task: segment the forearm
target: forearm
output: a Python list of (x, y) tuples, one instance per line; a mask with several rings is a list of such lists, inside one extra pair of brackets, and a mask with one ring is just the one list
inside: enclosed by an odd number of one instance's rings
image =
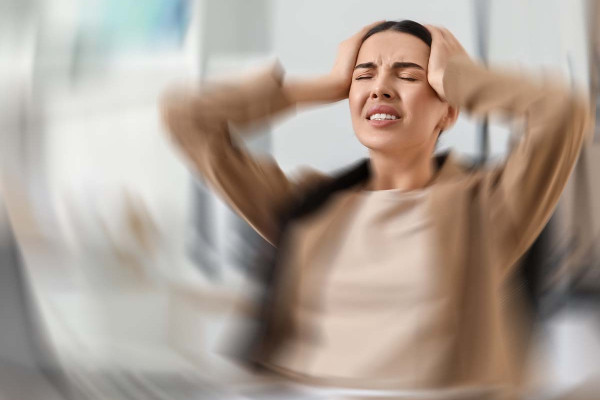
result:
[(233, 139), (230, 130), (230, 124), (256, 123), (274, 116), (293, 106), (281, 91), (281, 77), (274, 68), (257, 74), (247, 75), (240, 81), (205, 85), (202, 90), (188, 88), (171, 90), (162, 97), (161, 106), (163, 120), (172, 140), (194, 171), (229, 205), (264, 237), (272, 243), (276, 242), (278, 230), (278, 211), (292, 197), (292, 185), (273, 159), (265, 156), (257, 157), (246, 150), (243, 144)]
[(448, 102), (475, 116), (494, 114), (505, 116), (511, 118), (526, 117), (529, 122), (535, 121), (537, 125), (545, 125), (546, 129), (544, 135), (548, 135), (547, 131), (557, 131), (563, 133), (558, 120), (572, 118), (568, 106), (586, 107), (584, 99), (576, 93), (572, 93), (560, 77), (554, 76), (550, 79), (540, 80), (531, 74), (511, 73), (507, 71), (486, 68), (466, 57), (455, 57), (450, 62), (444, 76), (444, 86)]
[[(481, 187), (490, 212), (490, 220), (494, 226), (495, 241), (512, 247), (512, 251), (506, 251), (500, 256), (505, 257), (504, 267), (514, 266), (516, 261), (531, 244), (552, 214), (572, 170), (585, 137), (589, 111), (585, 99), (572, 92), (558, 78), (543, 84), (534, 77), (520, 74), (513, 74), (485, 68), (463, 58), (451, 61), (444, 77), (444, 83), (448, 101), (477, 116), (492, 114), (501, 115), (511, 119), (518, 118), (524, 122), (522, 134), (504, 162), (486, 173)], [(512, 269), (506, 268), (504, 272), (509, 273)]]
[(271, 68), (260, 73), (244, 77), (241, 82), (235, 83), (208, 84), (202, 91), (196, 91), (187, 89), (175, 91), (165, 97), (162, 103), (163, 109), (168, 109), (175, 105), (179, 108), (183, 107), (188, 110), (185, 114), (192, 119), (194, 124), (206, 127), (219, 126), (228, 122), (241, 125), (259, 123), (294, 110), (299, 107), (331, 103), (341, 100), (348, 96), (343, 87), (328, 75), (306, 78), (283, 78), (280, 68)]
[(341, 100), (347, 96), (344, 89), (344, 85), (336, 83), (334, 79), (327, 75), (323, 75), (312, 78), (288, 78), (284, 80), (282, 87), (284, 95), (292, 104), (300, 106), (315, 104), (322, 104), (329, 103)]

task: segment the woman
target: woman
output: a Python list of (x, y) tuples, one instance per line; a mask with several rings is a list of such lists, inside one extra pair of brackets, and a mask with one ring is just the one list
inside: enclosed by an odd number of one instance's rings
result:
[[(267, 240), (279, 248), (276, 285), (268, 312), (269, 329), (263, 333), (256, 357), (261, 364), (283, 376), (316, 385), (391, 390), (399, 398), (467, 398), (467, 393), (475, 393), (472, 398), (512, 398), (518, 391), (522, 361), (512, 304), (505, 300), (515, 264), (542, 229), (555, 206), (583, 143), (588, 111), (586, 103), (554, 82), (532, 84), (531, 79), (489, 70), (473, 62), (449, 30), (408, 21), (373, 23), (341, 44), (334, 67), (328, 75), (308, 80), (285, 80), (277, 66), (234, 86), (219, 85), (204, 93), (174, 92), (163, 102), (164, 120), (179, 148), (208, 183)], [(258, 123), (299, 105), (338, 101), (348, 97), (354, 131), (359, 141), (369, 149), (369, 160), (335, 179), (312, 172), (294, 181), (287, 178), (272, 160), (256, 160), (230, 138), (228, 124)], [(523, 136), (504, 164), (496, 168), (475, 170), (462, 166), (452, 154), (432, 155), (439, 135), (455, 123), (459, 108), (475, 116), (494, 113), (525, 120)]]

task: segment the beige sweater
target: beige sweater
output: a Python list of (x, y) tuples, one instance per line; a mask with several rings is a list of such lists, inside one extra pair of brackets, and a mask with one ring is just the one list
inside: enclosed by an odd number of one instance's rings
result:
[[(420, 390), (461, 387), (504, 386), (508, 392), (518, 386), (523, 359), (518, 326), (518, 303), (509, 294), (511, 273), (518, 260), (538, 235), (552, 213), (584, 142), (589, 113), (587, 103), (554, 82), (532, 83), (532, 79), (487, 69), (462, 56), (451, 59), (443, 79), (448, 102), (475, 116), (494, 114), (523, 119), (524, 134), (503, 165), (492, 169), (467, 170), (451, 154), (428, 187), (412, 192), (387, 191), (367, 192), (359, 188), (336, 195), (315, 214), (292, 227), (292, 245), (284, 264), (286, 293), (278, 307), (278, 318), (293, 328), (279, 351), (264, 361), (267, 366), (291, 377), (319, 384), (353, 387)], [(273, 70), (232, 86), (220, 85), (202, 93), (176, 92), (166, 98), (163, 110), (170, 133), (194, 170), (267, 240), (277, 243), (277, 213), (307, 186), (326, 176), (310, 172), (296, 182), (286, 177), (271, 158), (257, 159), (248, 154), (240, 144), (233, 144), (228, 123), (254, 123), (291, 108), (281, 89), (280, 78)]]

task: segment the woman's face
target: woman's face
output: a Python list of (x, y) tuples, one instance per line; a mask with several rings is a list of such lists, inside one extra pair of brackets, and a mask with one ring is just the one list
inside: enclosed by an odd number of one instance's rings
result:
[(349, 101), (354, 131), (362, 144), (372, 150), (397, 156), (408, 150), (418, 150), (433, 152), (439, 130), (446, 127), (444, 117), (448, 114), (449, 106), (439, 98), (427, 81), (427, 71), (430, 49), (422, 40), (412, 35), (395, 31), (384, 31), (373, 35), (362, 44), (357, 59), (349, 94)]

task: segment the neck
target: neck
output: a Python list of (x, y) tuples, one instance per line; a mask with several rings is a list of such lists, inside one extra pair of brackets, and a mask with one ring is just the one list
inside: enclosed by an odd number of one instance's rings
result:
[(426, 187), (434, 177), (436, 168), (434, 159), (430, 153), (411, 154), (407, 154), (400, 156), (370, 151), (371, 169), (371, 178), (367, 185), (368, 190), (383, 190), (398, 189), (404, 191), (408, 191), (420, 189)]

